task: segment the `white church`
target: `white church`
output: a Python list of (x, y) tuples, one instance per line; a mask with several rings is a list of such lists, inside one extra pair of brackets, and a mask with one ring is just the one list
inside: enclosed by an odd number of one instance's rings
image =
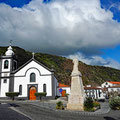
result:
[(46, 98), (55, 98), (57, 91), (57, 81), (54, 75), (54, 71), (53, 70), (48, 68), (36, 60), (35, 60), (34, 55), (33, 53), (33, 57), (27, 62), (19, 68), (17, 68), (17, 62), (14, 58), (14, 53), (12, 49), (11, 44), (8, 48), (8, 49), (5, 54), (5, 55), (0, 57), (0, 98), (7, 98), (6, 96), (6, 92), (19, 92), (20, 95), (17, 97), (21, 99), (36, 100), (36, 95), (35, 97), (34, 93), (39, 92), (45, 92), (47, 93)]

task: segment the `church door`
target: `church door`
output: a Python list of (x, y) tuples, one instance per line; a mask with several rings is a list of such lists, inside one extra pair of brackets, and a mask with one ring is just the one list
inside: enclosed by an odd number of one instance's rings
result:
[(29, 100), (36, 100), (36, 95), (35, 97), (36, 89), (35, 87), (31, 87), (29, 91)]

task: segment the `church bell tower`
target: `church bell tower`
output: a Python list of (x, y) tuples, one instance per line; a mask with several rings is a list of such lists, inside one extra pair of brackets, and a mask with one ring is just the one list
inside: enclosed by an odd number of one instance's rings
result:
[[(12, 72), (14, 68), (13, 61), (14, 63), (13, 59), (14, 53), (12, 49), (11, 44), (7, 49), (7, 50), (5, 54), (5, 56), (1, 56), (1, 61), (2, 65), (1, 68), (2, 66), (1, 72), (3, 73), (10, 74), (10, 72)], [(7, 76), (9, 76), (8, 74)]]
[(10, 43), (9, 48), (8, 46), (6, 53), (5, 51), (5, 55), (0, 57), (0, 97), (4, 97), (7, 95), (4, 93), (9, 92), (10, 92), (10, 88), (11, 78), (12, 71), (16, 69), (17, 63), (17, 62), (18, 61), (14, 60), (14, 54), (13, 49)]

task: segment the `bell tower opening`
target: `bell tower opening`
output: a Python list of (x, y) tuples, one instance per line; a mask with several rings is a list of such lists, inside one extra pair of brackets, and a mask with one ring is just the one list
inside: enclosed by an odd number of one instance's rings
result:
[(4, 69), (8, 69), (9, 65), (9, 61), (7, 60), (5, 60), (4, 63)]

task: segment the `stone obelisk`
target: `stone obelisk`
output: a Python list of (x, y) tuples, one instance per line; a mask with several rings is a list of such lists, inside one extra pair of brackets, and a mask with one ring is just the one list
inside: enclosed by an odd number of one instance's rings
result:
[(77, 58), (73, 59), (74, 67), (73, 65), (73, 70), (71, 76), (72, 77), (71, 82), (71, 94), (69, 96), (68, 100), (67, 109), (72, 110), (84, 111), (84, 95), (85, 97), (84, 89), (82, 81), (82, 75), (80, 71), (78, 69), (78, 65), (79, 63), (77, 59), (75, 59)]

